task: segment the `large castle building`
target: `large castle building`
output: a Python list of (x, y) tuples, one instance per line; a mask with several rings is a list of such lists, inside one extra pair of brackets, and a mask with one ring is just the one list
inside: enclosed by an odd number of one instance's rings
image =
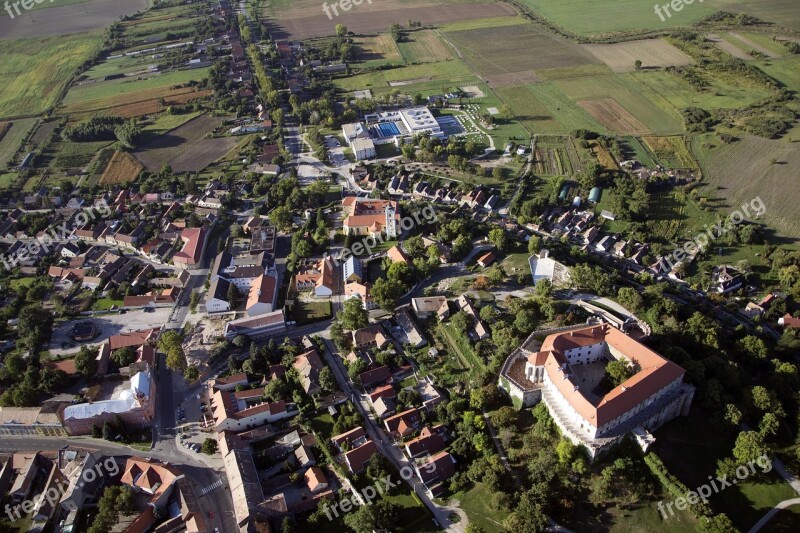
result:
[[(674, 417), (687, 415), (694, 395), (694, 386), (683, 382), (685, 370), (607, 323), (568, 329), (547, 336), (537, 349), (537, 340), (530, 338), (508, 358), (501, 371), (500, 386), (510, 394), (516, 405), (530, 406), (543, 401), (562, 434), (575, 444), (585, 446), (592, 457), (617, 442), (626, 434), (632, 434), (645, 450), (654, 440), (650, 433)], [(613, 360), (624, 360), (634, 373), (619, 385), (609, 388), (605, 368)]]

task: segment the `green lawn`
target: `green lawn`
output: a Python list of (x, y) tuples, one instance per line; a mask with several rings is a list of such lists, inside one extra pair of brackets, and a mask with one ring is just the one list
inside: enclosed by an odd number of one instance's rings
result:
[(482, 484), (477, 484), (467, 491), (458, 493), (452, 496), (452, 499), (458, 500), (460, 508), (465, 511), (470, 523), (482, 528), (487, 532), (499, 532), (503, 531), (502, 524), (508, 513), (491, 509), (488, 504), (491, 494), (489, 488)]
[(107, 298), (101, 298), (94, 303), (92, 307), (93, 310), (109, 310), (111, 307), (116, 305), (118, 307), (122, 306), (124, 300), (114, 300)]
[(37, 279), (33, 277), (25, 277), (21, 278), (10, 280), (9, 285), (11, 289), (15, 291), (23, 287), (30, 287)]
[(310, 425), (314, 432), (318, 434), (323, 438), (331, 438), (334, 422), (330, 414), (326, 412), (318, 415), (310, 420)]
[(3, 41), (3, 59), (0, 63), (0, 87), (4, 87), (0, 95), (0, 117), (40, 114), (54, 105), (64, 86), (70, 82), (78, 67), (85, 61), (100, 51), (102, 45), (101, 34), (97, 32)]
[(526, 128), (530, 134), (567, 134), (577, 129), (587, 129), (601, 133), (607, 133), (607, 130), (582, 108), (567, 96), (555, 82), (543, 82), (538, 84), (511, 86), (497, 89), (497, 94)]
[(332, 314), (330, 301), (310, 302), (296, 300), (293, 309), (293, 316), (299, 325), (303, 325), (323, 320), (330, 318)]
[(15, 183), (18, 177), (18, 173), (12, 172), (10, 173), (4, 173), (0, 174), (0, 189), (4, 189), (9, 188)]

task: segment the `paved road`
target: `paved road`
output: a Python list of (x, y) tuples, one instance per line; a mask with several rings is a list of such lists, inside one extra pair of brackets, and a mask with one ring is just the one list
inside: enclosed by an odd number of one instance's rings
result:
[(762, 529), (779, 511), (794, 505), (800, 505), (800, 498), (795, 498), (793, 499), (785, 500), (779, 503), (772, 509), (768, 512), (750, 529), (748, 533), (755, 533)]
[[(377, 424), (373, 419), (366, 400), (352, 387), (341, 359), (332, 340), (323, 337), (327, 348), (322, 355), (332, 370), (342, 391), (350, 398), (359, 411), (365, 421), (365, 429), (381, 453), (392, 461), (397, 470), (401, 471), (404, 467), (411, 468), (410, 462), (382, 429)], [(448, 531), (463, 533), (468, 522), (466, 514), (460, 509), (442, 507), (434, 503), (426, 493), (421, 483), (414, 478), (405, 481), (434, 515), (438, 523)], [(458, 513), (460, 520), (454, 523), (450, 520), (451, 513)]]

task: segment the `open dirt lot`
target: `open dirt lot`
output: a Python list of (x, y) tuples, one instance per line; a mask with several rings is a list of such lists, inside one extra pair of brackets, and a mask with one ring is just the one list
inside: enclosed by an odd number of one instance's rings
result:
[(0, 19), (0, 37), (7, 39), (56, 35), (63, 35), (71, 33), (84, 32), (106, 27), (123, 15), (132, 14), (147, 8), (150, 0), (90, 0), (83, 3), (59, 6), (55, 4), (50, 8), (26, 11), (12, 19), (4, 12)]
[(640, 134), (649, 132), (648, 128), (640, 121), (628, 111), (618, 104), (616, 100), (608, 98), (581, 100), (576, 102), (601, 124), (610, 130), (620, 133), (633, 134)]
[(404, 24), (409, 20), (419, 21), (423, 24), (437, 25), (464, 20), (516, 15), (515, 11), (510, 6), (502, 4), (460, 4), (443, 6), (439, 5), (408, 7), (398, 7), (390, 9), (384, 9), (387, 3), (365, 4), (348, 12), (341, 12), (340, 16), (329, 19), (322, 11), (318, 4), (316, 9), (318, 14), (305, 15), (291, 18), (283, 16), (278, 20), (267, 21), (271, 35), (276, 39), (300, 40), (314, 37), (333, 36), (337, 24), (344, 24), (351, 31), (357, 34), (367, 34), (388, 31), (392, 23), (397, 22)]
[(112, 158), (104, 172), (99, 182), (101, 184), (110, 184), (125, 183), (129, 181), (133, 181), (143, 169), (143, 166), (132, 156), (128, 152), (117, 151)]
[(693, 63), (690, 57), (666, 41), (659, 39), (648, 39), (607, 45), (603, 44), (580, 45), (595, 57), (606, 64), (615, 72), (631, 72), (635, 70), (635, 60), (641, 60), (643, 69), (658, 67), (681, 66)]
[(580, 47), (545, 32), (532, 24), (521, 24), (513, 26), (486, 28), (448, 32), (446, 36), (461, 53), (466, 61), (479, 74), (495, 86), (500, 86), (539, 81), (535, 71), (556, 68), (566, 68), (599, 62), (596, 58)]
[[(123, 314), (104, 314), (63, 322), (55, 327), (51, 338), (49, 352), (54, 355), (59, 355), (78, 352), (81, 346), (90, 345), (97, 345), (107, 340), (110, 336), (121, 333), (156, 327), (160, 327), (168, 321), (173, 308), (157, 308), (152, 312), (144, 312), (143, 310), (129, 311)], [(75, 343), (70, 337), (75, 322), (93, 322), (100, 332), (93, 340), (83, 343)]]
[(206, 115), (202, 115), (158, 137), (135, 151), (133, 156), (149, 170), (154, 171), (159, 169), (165, 164), (169, 164), (175, 172), (192, 172), (201, 170), (224, 155), (235, 145), (237, 138), (233, 137), (211, 138), (205, 137), (222, 123), (222, 119), (210, 117)]

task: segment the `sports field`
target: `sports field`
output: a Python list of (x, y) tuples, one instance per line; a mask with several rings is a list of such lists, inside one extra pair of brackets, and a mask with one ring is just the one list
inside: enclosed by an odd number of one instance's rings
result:
[(0, 41), (2, 45), (2, 58), (0, 65), (0, 117), (32, 115), (40, 114), (54, 105), (61, 92), (81, 64), (100, 50), (102, 44), (99, 33), (91, 33), (58, 37), (36, 38), (7, 41)]

